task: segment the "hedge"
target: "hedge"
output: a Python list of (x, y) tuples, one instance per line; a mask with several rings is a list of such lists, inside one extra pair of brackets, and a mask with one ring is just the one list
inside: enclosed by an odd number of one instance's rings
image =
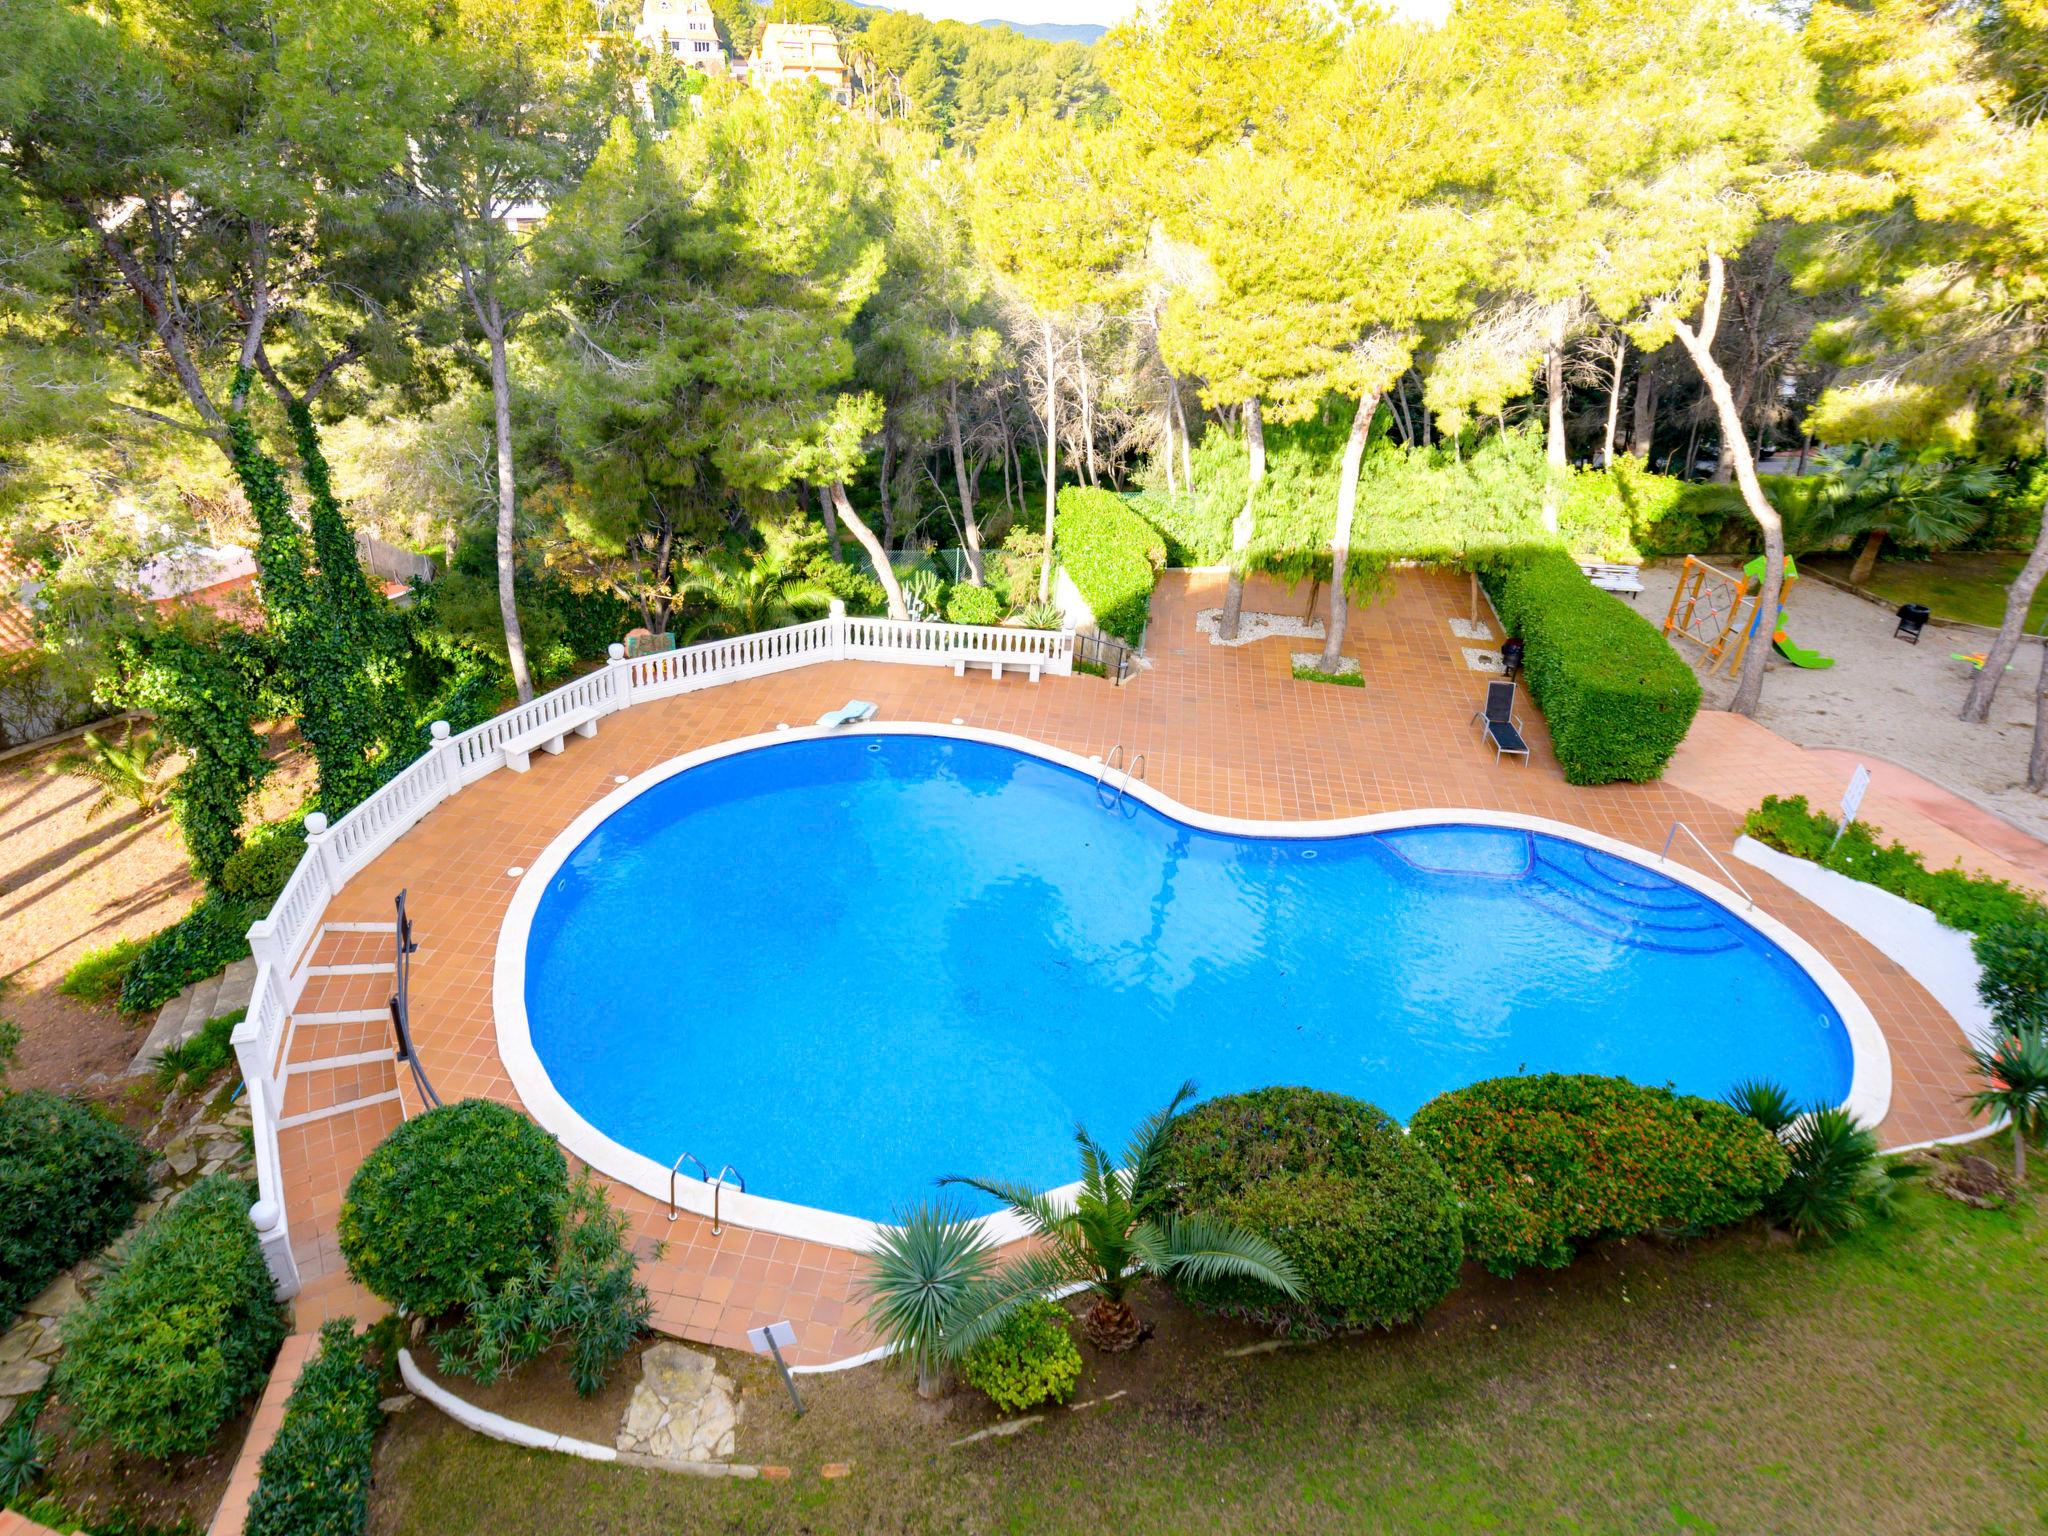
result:
[(1271, 1239), (1301, 1271), (1306, 1291), (1302, 1303), (1288, 1303), (1264, 1287), (1238, 1282), (1183, 1283), (1181, 1292), (1196, 1305), (1306, 1331), (1399, 1324), (1427, 1310), (1455, 1287), (1464, 1254), (1456, 1192), (1441, 1166), (1386, 1113), (1355, 1098), (1306, 1088), (1276, 1087), (1209, 1100), (1175, 1120), (1168, 1143), (1166, 1173), (1178, 1210), (1219, 1216)]
[(1657, 779), (1688, 731), (1702, 696), (1698, 678), (1655, 627), (1624, 601), (1593, 587), (1567, 553), (1555, 547), (1533, 546), (1482, 563), (1480, 574), (1508, 631), (1525, 643), (1525, 673), (1533, 696), (1549, 724), (1554, 748), (1568, 782), (1578, 785)]
[(1000, 622), (1003, 610), (1001, 600), (991, 588), (974, 586), (964, 583), (954, 586), (946, 599), (945, 616), (950, 623), (970, 625), (994, 625)]
[(249, 1506), (244, 1536), (360, 1536), (368, 1527), (372, 1452), (381, 1419), (379, 1372), (366, 1361), (368, 1338), (354, 1334), (352, 1319), (333, 1319), (321, 1327), (319, 1352), (306, 1365), (289, 1398), (277, 1437), (261, 1459), (258, 1486)]
[(220, 884), (225, 893), (242, 901), (272, 902), (282, 891), (306, 851), (304, 819), (306, 812), (303, 808), (288, 817), (256, 828), (223, 867)]
[(339, 1246), (352, 1274), (380, 1298), (417, 1316), (436, 1316), (469, 1299), (478, 1285), (489, 1290), (551, 1256), (569, 1193), (566, 1159), (556, 1141), (522, 1114), (492, 1101), (473, 1099), (432, 1109), (401, 1124), (365, 1159), (350, 1181), (339, 1218)]
[(88, 1437), (105, 1436), (119, 1448), (161, 1460), (203, 1450), (244, 1398), (263, 1385), (272, 1359), (288, 1328), (248, 1214), (255, 1187), (226, 1174), (202, 1179), (151, 1220), (91, 1298), (68, 1317), (63, 1327), (64, 1354), (57, 1373), (57, 1389), (73, 1407), (75, 1428)]
[(146, 1156), (140, 1144), (107, 1115), (92, 1106), (36, 1089), (0, 1096), (0, 1329), (60, 1272), (103, 1247), (125, 1228), (146, 1188)]
[(1463, 1199), (1466, 1254), (1500, 1276), (1531, 1266), (1562, 1267), (1591, 1238), (1657, 1231), (1697, 1231), (1752, 1217), (1784, 1181), (1789, 1167), (1785, 1150), (1766, 1129), (1728, 1105), (1598, 1075), (1544, 1074), (1489, 1079), (1440, 1095), (1417, 1111), (1410, 1126), (1412, 1138), (1441, 1162)]
[(1167, 554), (1164, 537), (1112, 492), (1092, 487), (1067, 487), (1058, 493), (1054, 534), (1055, 555), (1094, 615), (1099, 629), (1134, 646), (1142, 643), (1151, 593)]
[(142, 1013), (161, 1007), (189, 984), (216, 976), (230, 964), (251, 954), (246, 931), (262, 911), (225, 896), (209, 893), (177, 923), (153, 936), (128, 968), (122, 986), (119, 1005), (123, 1012)]

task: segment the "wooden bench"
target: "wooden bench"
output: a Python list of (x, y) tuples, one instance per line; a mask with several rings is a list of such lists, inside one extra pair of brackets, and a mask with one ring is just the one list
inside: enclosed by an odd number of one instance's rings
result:
[(557, 756), (564, 750), (566, 736), (571, 732), (584, 739), (593, 738), (597, 732), (598, 720), (594, 715), (566, 729), (557, 721), (544, 722), (505, 742), (499, 749), (505, 767), (520, 773), (529, 771), (531, 752), (536, 748)]
[(1005, 666), (1028, 671), (1030, 681), (1037, 683), (1047, 660), (1043, 656), (1000, 651), (966, 644), (951, 651), (950, 656), (956, 677), (963, 677), (969, 663), (990, 665), (993, 679), (1000, 680)]
[(1601, 590), (1628, 597), (1632, 602), (1645, 590), (1640, 579), (1640, 567), (1623, 564), (1582, 563), (1580, 567), (1593, 586)]

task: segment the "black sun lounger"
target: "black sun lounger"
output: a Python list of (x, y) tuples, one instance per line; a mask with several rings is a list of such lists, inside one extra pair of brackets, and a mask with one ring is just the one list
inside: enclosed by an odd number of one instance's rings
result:
[(1515, 687), (1512, 681), (1489, 682), (1483, 709), (1474, 715), (1474, 720), (1483, 722), (1486, 733), (1496, 748), (1497, 762), (1502, 755), (1519, 755), (1527, 762), (1531, 751), (1520, 732), (1520, 720), (1513, 712)]

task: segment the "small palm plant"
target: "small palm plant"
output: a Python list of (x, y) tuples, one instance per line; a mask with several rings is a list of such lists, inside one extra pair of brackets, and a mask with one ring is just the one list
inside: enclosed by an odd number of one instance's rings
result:
[(826, 610), (833, 593), (768, 555), (750, 562), (723, 555), (707, 561), (681, 583), (680, 592), (685, 601), (703, 610), (682, 626), (683, 643), (759, 632), (787, 626)]
[(1969, 1106), (1975, 1114), (2004, 1115), (2010, 1119), (2013, 1137), (2015, 1182), (2023, 1184), (2026, 1176), (2026, 1142), (2030, 1136), (2038, 1137), (2048, 1122), (2048, 1029), (2036, 1022), (1999, 1034), (1989, 1047), (1975, 1047), (1971, 1052), (1973, 1071), (1988, 1085), (1969, 1096)]
[(944, 1202), (925, 1202), (899, 1214), (896, 1224), (884, 1228), (858, 1283), (869, 1325), (916, 1369), (918, 1395), (931, 1399), (946, 1391), (950, 1359), (957, 1354), (949, 1335), (964, 1297), (989, 1276), (995, 1251), (977, 1223)]
[(1164, 1154), (1173, 1119), (1196, 1090), (1187, 1082), (1164, 1109), (1147, 1118), (1134, 1135), (1119, 1166), (1082, 1126), (1074, 1131), (1083, 1171), (1071, 1203), (1022, 1184), (955, 1175), (939, 1182), (972, 1187), (1001, 1200), (1022, 1217), (1039, 1242), (965, 1297), (949, 1336), (954, 1353), (963, 1353), (994, 1332), (1011, 1309), (1030, 1298), (1072, 1288), (1086, 1289), (1095, 1300), (1082, 1325), (1091, 1342), (1107, 1352), (1127, 1351), (1139, 1341), (1142, 1327), (1128, 1297), (1143, 1274), (1203, 1282), (1237, 1277), (1265, 1283), (1292, 1300), (1300, 1297), (1302, 1282), (1292, 1262), (1270, 1240), (1215, 1217), (1173, 1215), (1163, 1174)]
[(1892, 1213), (1898, 1182), (1918, 1171), (1915, 1165), (1884, 1159), (1875, 1132), (1841, 1107), (1816, 1107), (1798, 1118), (1784, 1136), (1791, 1167), (1785, 1182), (1765, 1205), (1770, 1217), (1801, 1240), (1828, 1241)]
[(1798, 1118), (1799, 1110), (1795, 1100), (1783, 1086), (1769, 1079), (1745, 1079), (1735, 1084), (1728, 1094), (1726, 1101), (1739, 1112), (1757, 1123), (1774, 1135), (1780, 1135)]
[(171, 769), (172, 750), (153, 728), (129, 729), (118, 744), (89, 731), (82, 736), (83, 749), (65, 752), (45, 765), (45, 773), (85, 779), (99, 786), (100, 794), (87, 809), (88, 820), (127, 800), (146, 816), (160, 810), (177, 776)]

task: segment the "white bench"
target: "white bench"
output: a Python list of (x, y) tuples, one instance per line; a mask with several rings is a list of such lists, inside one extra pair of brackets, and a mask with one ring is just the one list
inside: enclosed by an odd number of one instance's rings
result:
[(566, 735), (572, 730), (578, 737), (589, 739), (597, 734), (598, 718), (593, 715), (565, 729), (558, 720), (544, 722), (505, 742), (499, 749), (504, 766), (516, 772), (529, 771), (531, 752), (536, 748), (557, 756), (564, 750)]
[(1628, 597), (1632, 601), (1644, 591), (1639, 567), (1623, 564), (1583, 563), (1580, 567), (1593, 586), (1601, 590)]
[(1042, 656), (1007, 652), (967, 645), (951, 650), (950, 657), (956, 677), (963, 677), (968, 663), (990, 665), (993, 679), (1000, 680), (1006, 665), (1014, 669), (1027, 669), (1030, 680), (1035, 683), (1040, 680), (1041, 671), (1046, 663)]

